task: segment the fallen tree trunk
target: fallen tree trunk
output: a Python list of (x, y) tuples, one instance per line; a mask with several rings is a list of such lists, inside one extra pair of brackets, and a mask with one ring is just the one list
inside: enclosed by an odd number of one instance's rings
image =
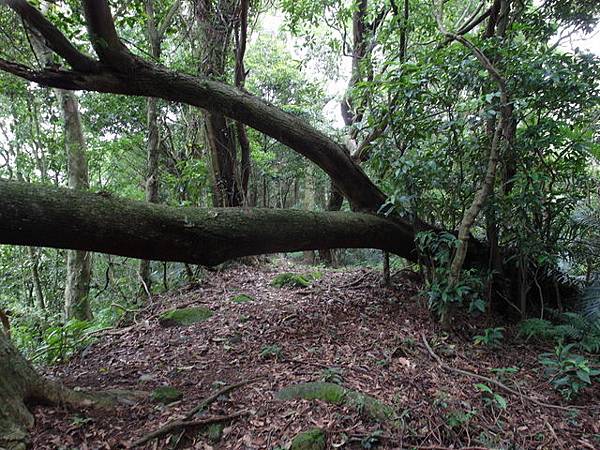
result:
[(400, 220), (396, 221), (372, 214), (347, 212), (314, 212), (287, 209), (231, 208), (182, 208), (151, 204), (119, 198), (108, 193), (92, 193), (20, 182), (0, 181), (0, 244), (30, 245), (94, 251), (138, 258), (212, 265), (237, 257), (268, 253), (310, 250), (322, 248), (376, 248), (392, 252), (410, 260), (416, 260), (413, 230), (411, 226)]

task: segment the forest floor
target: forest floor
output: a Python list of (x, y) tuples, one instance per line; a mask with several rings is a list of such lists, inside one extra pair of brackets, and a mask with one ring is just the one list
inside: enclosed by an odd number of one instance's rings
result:
[[(67, 386), (96, 390), (120, 388), (150, 391), (165, 384), (183, 391), (183, 399), (166, 406), (147, 400), (137, 404), (116, 406), (112, 411), (80, 411), (43, 407), (36, 408), (36, 424), (32, 433), (35, 449), (122, 449), (174, 419), (179, 419), (221, 386), (258, 379), (215, 400), (201, 418), (240, 412), (246, 414), (225, 423), (220, 438), (189, 426), (185, 435), (180, 431), (152, 440), (140, 448), (255, 449), (286, 449), (297, 433), (316, 427), (326, 430), (328, 448), (377, 448), (389, 449), (412, 448), (442, 449), (451, 448), (569, 449), (600, 448), (600, 389), (587, 390), (576, 403), (567, 403), (553, 391), (543, 375), (536, 356), (545, 349), (521, 341), (508, 326), (501, 348), (491, 349), (473, 344), (473, 337), (494, 324), (482, 319), (475, 325), (460, 324), (452, 334), (443, 333), (432, 318), (419, 291), (418, 275), (404, 271), (394, 276), (394, 288), (381, 287), (380, 274), (369, 270), (322, 270), (323, 276), (308, 288), (273, 288), (269, 282), (281, 271), (311, 272), (315, 268), (278, 266), (256, 267), (240, 266), (208, 274), (203, 283), (154, 298), (132, 326), (107, 333), (66, 364), (45, 369), (47, 375), (61, 379)], [(323, 380), (336, 382), (380, 400), (395, 409), (395, 421), (370, 419), (359, 403), (334, 404), (319, 400), (279, 400), (276, 395), (281, 388), (297, 383)], [(190, 306), (208, 306), (215, 314), (206, 321), (186, 327), (161, 328), (156, 317), (166, 309)], [(442, 368), (427, 349), (425, 341), (447, 366), (498, 380), (522, 394), (516, 395), (480, 378)], [(232, 297), (243, 292), (256, 300), (243, 303), (232, 302)], [(487, 393), (474, 386), (485, 383), (492, 391)], [(541, 404), (561, 405), (565, 410)]]

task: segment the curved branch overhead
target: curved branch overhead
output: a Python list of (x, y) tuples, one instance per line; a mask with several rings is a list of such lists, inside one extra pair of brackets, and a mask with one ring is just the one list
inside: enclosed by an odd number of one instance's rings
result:
[[(78, 51), (56, 27), (24, 0), (11, 0), (8, 5), (42, 34), (51, 48), (71, 65), (72, 70), (49, 68), (38, 70), (0, 58), (0, 69), (41, 85), (66, 89), (161, 98), (165, 100), (184, 103), (224, 115), (247, 125), (273, 138), (309, 159), (329, 175), (341, 192), (348, 198), (354, 210), (376, 213), (386, 201), (386, 196), (369, 178), (343, 147), (305, 121), (245, 91), (222, 82), (174, 71), (133, 55), (118, 38), (107, 1), (101, 0), (87, 0), (83, 2), (91, 41), (100, 61), (95, 61)], [(410, 259), (414, 248), (415, 231), (435, 229), (416, 218), (410, 221), (394, 217), (394, 227), (384, 231), (394, 233), (393, 241), (397, 243), (385, 249)], [(93, 250), (114, 253), (114, 249), (103, 248), (95, 237), (94, 248), (84, 247), (71, 241), (51, 239), (44, 241), (25, 236), (17, 238), (18, 230), (13, 229), (11, 243)], [(484, 245), (472, 239), (467, 265), (486, 265), (487, 252)], [(251, 254), (282, 251), (264, 242), (252, 248)], [(344, 246), (340, 244), (321, 242), (316, 246), (305, 244), (304, 249)], [(166, 259), (141, 252), (136, 257), (151, 259)], [(384, 245), (364, 242), (357, 246), (382, 248)], [(302, 225), (291, 220), (285, 223), (290, 227)], [(345, 242), (347, 247), (356, 246), (356, 243)], [(291, 217), (298, 213), (286, 211)], [(35, 198), (36, 191), (30, 191)], [(232, 253), (229, 257), (240, 256)]]
[[(73, 90), (82, 90), (160, 98), (171, 101), (184, 103), (218, 113), (243, 123), (275, 139), (311, 160), (333, 178), (341, 190), (357, 210), (377, 211), (387, 198), (345, 151), (343, 147), (303, 120), (272, 105), (265, 101), (242, 90), (218, 81), (173, 71), (131, 54), (118, 38), (107, 2), (103, 0), (88, 0), (83, 2), (91, 42), (100, 59), (81, 71), (79, 59), (85, 57), (71, 44), (72, 49), (65, 44), (68, 40), (59, 30), (24, 0), (13, 0), (9, 5), (26, 20), (30, 17), (37, 17), (29, 24), (37, 28), (37, 24), (42, 24), (40, 31), (50, 47), (66, 60), (74, 70), (58, 70), (50, 69), (38, 71), (4, 60), (0, 60), (0, 69), (34, 82), (47, 86)], [(77, 58), (73, 57), (72, 52), (77, 52)]]

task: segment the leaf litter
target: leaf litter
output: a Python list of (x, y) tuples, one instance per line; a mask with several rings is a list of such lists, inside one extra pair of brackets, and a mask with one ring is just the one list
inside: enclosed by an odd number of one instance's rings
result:
[[(209, 272), (201, 284), (153, 297), (136, 324), (116, 333), (108, 333), (63, 365), (46, 368), (45, 373), (72, 388), (95, 390), (119, 388), (150, 391), (167, 385), (183, 392), (183, 399), (165, 406), (148, 400), (134, 405), (119, 405), (108, 411), (73, 411), (58, 407), (36, 407), (36, 423), (32, 432), (34, 449), (107, 449), (128, 448), (135, 440), (184, 415), (221, 387), (257, 378), (254, 382), (216, 399), (200, 417), (224, 416), (243, 411), (250, 413), (223, 425), (219, 441), (204, 430), (191, 428), (151, 441), (139, 448), (251, 449), (286, 449), (297, 433), (319, 427), (327, 432), (328, 448), (436, 449), (465, 448), (512, 448), (517, 449), (600, 448), (600, 390), (597, 386), (583, 394), (576, 405), (581, 409), (563, 410), (542, 407), (527, 400), (532, 397), (542, 402), (567, 406), (542, 376), (536, 357), (543, 349), (521, 342), (508, 327), (501, 348), (488, 349), (473, 345), (472, 337), (484, 328), (496, 325), (489, 319), (480, 319), (476, 325), (465, 318), (451, 335), (442, 332), (430, 314), (420, 290), (419, 275), (406, 270), (394, 275), (393, 288), (382, 287), (380, 273), (366, 269), (326, 270), (307, 287), (282, 289), (270, 286), (274, 276), (285, 271), (306, 273), (307, 267), (291, 267), (235, 265), (225, 270)], [(318, 381), (334, 382), (374, 398), (394, 408), (399, 426), (371, 419), (361, 411), (361, 405), (328, 403), (320, 400), (277, 400), (276, 393), (289, 385)], [(506, 409), (476, 386), (481, 380), (443, 370), (420, 343), (423, 335), (446, 365), (489, 377), (498, 377), (492, 369), (511, 368), (501, 381), (522, 393), (522, 397), (488, 386), (506, 401)], [(161, 312), (177, 307), (206, 307), (215, 313), (205, 321), (186, 327), (162, 328), (157, 319)], [(231, 302), (232, 297), (242, 294), (252, 297), (252, 302)]]

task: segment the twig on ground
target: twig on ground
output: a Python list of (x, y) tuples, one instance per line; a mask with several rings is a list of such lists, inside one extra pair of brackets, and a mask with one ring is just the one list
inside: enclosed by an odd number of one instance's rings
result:
[(481, 375), (468, 371), (452, 367), (443, 362), (439, 356), (435, 353), (429, 344), (424, 334), (422, 334), (422, 341), (429, 354), (434, 358), (441, 368), (447, 371), (456, 373), (479, 379), (495, 385), (500, 388), (515, 395), (520, 396), (539, 406), (567, 411), (584, 409), (586, 408), (572, 406), (566, 407), (558, 405), (550, 404), (543, 402), (529, 396), (525, 395), (518, 391), (509, 387), (497, 380)]
[(132, 448), (140, 446), (150, 441), (183, 428), (204, 426), (215, 423), (222, 422), (226, 422), (249, 414), (249, 410), (244, 410), (233, 414), (222, 416), (215, 416), (204, 419), (194, 420), (195, 421), (181, 420), (177, 420), (170, 422), (164, 426), (144, 436), (129, 446), (129, 448)]
[(130, 445), (130, 449), (144, 444), (149, 441), (160, 437), (186, 427), (190, 427), (201, 426), (213, 423), (227, 421), (249, 413), (250, 412), (246, 410), (227, 416), (216, 416), (204, 419), (192, 420), (193, 416), (206, 408), (221, 396), (234, 390), (260, 380), (262, 378), (257, 378), (222, 387), (212, 394), (203, 400), (186, 414), (183, 419), (174, 420), (169, 422), (160, 428), (144, 436)]
[(248, 380), (242, 382), (226, 386), (225, 386), (212, 394), (208, 397), (203, 400), (195, 407), (191, 410), (184, 416), (184, 420), (188, 420), (214, 402), (219, 397), (234, 390), (247, 385), (256, 382), (262, 378), (256, 378)]

